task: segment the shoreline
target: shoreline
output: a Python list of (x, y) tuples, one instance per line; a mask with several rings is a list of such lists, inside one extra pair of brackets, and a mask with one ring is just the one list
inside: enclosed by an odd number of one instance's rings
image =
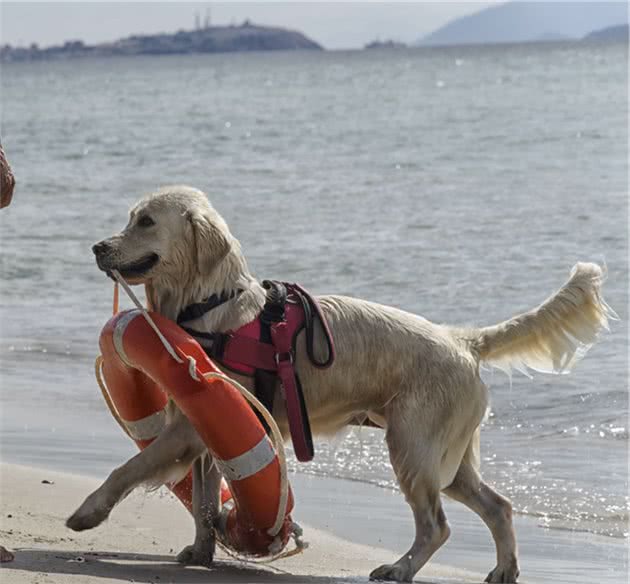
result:
[[(98, 480), (60, 472), (0, 463), (0, 535), (2, 544), (14, 551), (16, 560), (1, 565), (1, 580), (16, 584), (50, 584), (74, 582), (85, 584), (108, 582), (176, 583), (239, 582), (289, 582), (322, 583), (367, 581), (369, 573), (376, 566), (396, 559), (390, 551), (347, 541), (325, 531), (303, 524), (305, 539), (310, 546), (302, 554), (264, 565), (234, 560), (219, 551), (214, 569), (181, 566), (174, 561), (174, 555), (192, 541), (193, 525), (189, 515), (175, 498), (164, 490), (151, 493), (137, 490), (118, 506), (105, 524), (93, 530), (76, 533), (65, 528), (63, 521), (98, 484)], [(426, 584), (460, 584), (480, 581), (481, 575), (433, 563), (422, 569), (421, 580)]]
[[(295, 473), (289, 475), (297, 499), (293, 518), (303, 527), (310, 546), (303, 554), (265, 566), (236, 563), (219, 552), (216, 571), (179, 566), (172, 560), (180, 549), (192, 541), (193, 529), (192, 522), (177, 500), (164, 489), (150, 494), (139, 488), (114, 510), (111, 518), (101, 527), (77, 534), (65, 528), (64, 520), (100, 482), (99, 478), (1, 462), (0, 470), (0, 543), (17, 552), (16, 561), (2, 565), (15, 583), (67, 582), (68, 573), (115, 582), (134, 580), (138, 582), (208, 582), (213, 574), (223, 582), (258, 581), (324, 582), (357, 581), (367, 582), (369, 573), (378, 565), (395, 561), (411, 542), (414, 533), (411, 514), (401, 494), (367, 484)], [(522, 581), (531, 584), (553, 581), (560, 583), (589, 584), (595, 579), (602, 584), (617, 584), (627, 569), (627, 541), (596, 535), (545, 529), (529, 518), (514, 517), (520, 550)], [(415, 577), (424, 584), (439, 583), (465, 584), (482, 581), (494, 564), (494, 548), (489, 532), (476, 516), (458, 504), (445, 500), (445, 510), (453, 531), (450, 540)], [(81, 572), (78, 556), (90, 563), (90, 573)], [(34, 576), (44, 572), (50, 574), (43, 581)], [(132, 562), (129, 575), (125, 573), (126, 562)], [(276, 568), (291, 575), (283, 576)], [(89, 584), (92, 580), (79, 579)]]

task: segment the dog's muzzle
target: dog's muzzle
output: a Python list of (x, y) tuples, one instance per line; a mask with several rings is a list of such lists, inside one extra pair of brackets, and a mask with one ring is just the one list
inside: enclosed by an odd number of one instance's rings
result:
[(159, 257), (156, 253), (151, 253), (133, 262), (122, 264), (118, 263), (115, 258), (115, 248), (108, 240), (104, 240), (93, 245), (92, 250), (95, 256), (97, 265), (99, 269), (105, 272), (111, 277), (111, 270), (117, 269), (124, 278), (137, 278), (143, 276), (155, 266), (159, 261)]

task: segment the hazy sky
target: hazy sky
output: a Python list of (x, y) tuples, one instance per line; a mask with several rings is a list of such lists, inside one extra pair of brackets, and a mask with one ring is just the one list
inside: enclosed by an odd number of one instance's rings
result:
[(202, 20), (209, 8), (213, 24), (241, 23), (246, 17), (255, 23), (284, 26), (300, 30), (327, 48), (359, 47), (376, 38), (414, 41), (455, 17), (476, 11), (498, 1), (481, 2), (452, 2), (448, 1), (419, 3), (333, 2), (197, 2), (164, 3), (148, 2), (94, 2), (68, 3), (2, 2), (0, 6), (2, 42), (14, 45), (25, 45), (35, 42), (43, 46), (60, 43), (67, 40), (83, 40), (89, 43), (112, 40), (135, 33), (171, 32), (181, 28), (190, 29), (194, 27), (195, 13), (199, 13)]

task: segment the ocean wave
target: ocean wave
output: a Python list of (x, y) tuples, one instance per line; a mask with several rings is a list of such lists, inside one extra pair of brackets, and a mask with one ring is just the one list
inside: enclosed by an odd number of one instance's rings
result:
[[(630, 518), (630, 503), (626, 503), (625, 507), (611, 506), (606, 513), (601, 513), (592, 511), (576, 512), (569, 512), (565, 509), (561, 511), (547, 511), (531, 509), (526, 505), (514, 505), (513, 512), (517, 515), (537, 520), (540, 527), (565, 531), (592, 533), (598, 535), (620, 539), (628, 539), (630, 535), (628, 529), (628, 522)], [(400, 492), (399, 486), (395, 480), (371, 479), (341, 472), (334, 473), (312, 466), (306, 467), (293, 462), (289, 462), (289, 468), (290, 472), (322, 477), (335, 478), (352, 482), (357, 482), (396, 492)]]
[(47, 358), (52, 358), (73, 359), (77, 358), (81, 360), (94, 357), (94, 350), (85, 349), (83, 345), (70, 344), (70, 343), (57, 344), (43, 343), (35, 341), (29, 341), (15, 342), (9, 343), (0, 343), (0, 360), (5, 356), (12, 355), (14, 359), (20, 356), (24, 359), (37, 360), (43, 356)]
[[(564, 437), (572, 437), (582, 435), (588, 435), (604, 439), (624, 440), (627, 441), (630, 436), (628, 428), (618, 423), (604, 423), (596, 424), (592, 423), (584, 426), (572, 426), (555, 431), (552, 435)], [(551, 434), (541, 434), (539, 437), (549, 436)]]
[[(539, 526), (548, 529), (576, 532), (582, 532), (620, 539), (629, 539), (628, 525), (630, 505), (626, 504), (625, 508), (612, 507), (608, 513), (587, 512), (589, 511), (569, 513), (565, 510), (556, 512), (549, 512), (531, 509), (527, 506), (514, 505), (513, 512), (517, 515), (531, 518), (537, 520)], [(289, 463), (289, 471), (297, 473), (322, 477), (331, 477), (348, 481), (367, 484), (395, 492), (401, 492), (395, 480), (371, 479), (341, 472), (337, 473), (330, 473), (315, 467), (306, 467)]]
[(582, 512), (571, 515), (566, 515), (562, 513), (548, 513), (517, 508), (513, 509), (515, 514), (536, 519), (541, 527), (572, 532), (585, 532), (620, 539), (628, 539), (630, 535), (628, 529), (630, 507), (626, 505), (625, 510), (602, 514), (590, 512)]
[[(491, 453), (483, 458), (483, 473), (486, 481), (511, 500), (516, 514), (533, 518), (544, 528), (591, 532), (595, 534), (618, 538), (627, 538), (630, 502), (619, 480), (619, 490), (610, 483), (605, 484), (582, 477), (572, 463), (566, 468), (566, 461), (558, 460), (555, 453), (539, 451), (533, 459), (512, 459), (501, 453)], [(316, 460), (305, 466), (290, 461), (290, 469), (296, 472), (359, 482), (394, 491), (400, 491), (390, 464), (382, 432), (366, 428), (341, 434), (331, 441), (318, 443)], [(610, 419), (600, 426), (611, 436), (618, 436), (625, 432)], [(524, 447), (515, 443), (508, 446), (508, 450)], [(491, 438), (507, 438), (504, 433)], [(596, 441), (601, 440), (597, 428)]]

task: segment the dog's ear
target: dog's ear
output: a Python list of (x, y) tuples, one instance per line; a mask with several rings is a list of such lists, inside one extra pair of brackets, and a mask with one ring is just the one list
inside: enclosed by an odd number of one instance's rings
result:
[(190, 223), (199, 273), (203, 275), (209, 275), (216, 266), (229, 254), (231, 246), (226, 224), (217, 216), (212, 216), (211, 212), (195, 210), (196, 211), (189, 211), (186, 215), (186, 220)]

